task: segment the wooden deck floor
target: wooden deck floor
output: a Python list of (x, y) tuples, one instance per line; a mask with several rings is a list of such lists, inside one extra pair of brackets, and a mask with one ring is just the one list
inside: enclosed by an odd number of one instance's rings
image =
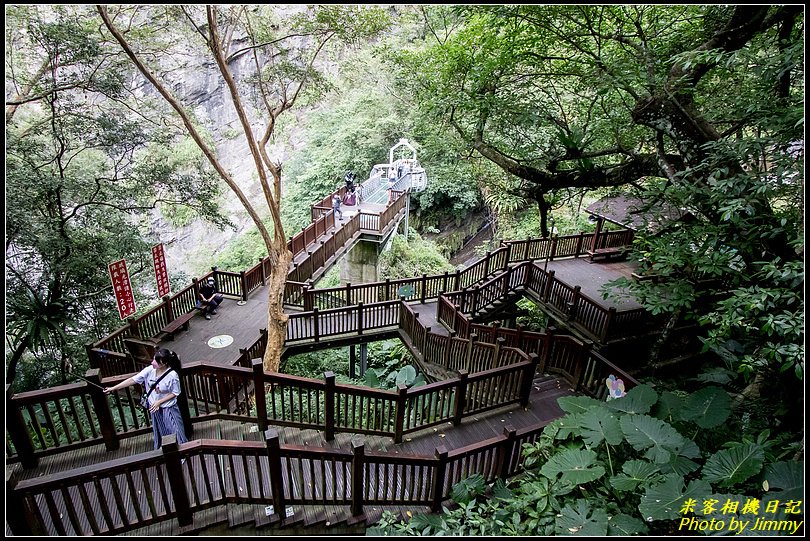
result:
[[(223, 364), (230, 363), (238, 357), (240, 348), (247, 348), (259, 338), (259, 329), (267, 327), (267, 287), (261, 286), (251, 294), (246, 304), (240, 305), (234, 299), (226, 299), (211, 320), (205, 320), (200, 314), (191, 320), (189, 331), (179, 333), (173, 341), (164, 341), (159, 345), (174, 350), (184, 362), (207, 360)], [(555, 260), (548, 263), (548, 270), (555, 270), (556, 277), (569, 284), (581, 286), (582, 292), (606, 308), (615, 307), (619, 310), (629, 310), (641, 307), (636, 301), (629, 299), (603, 299), (599, 290), (604, 283), (622, 276), (629, 278), (637, 266), (632, 261), (601, 263), (590, 263), (584, 258)], [(420, 315), (420, 320), (435, 333), (447, 335), (447, 331), (436, 319), (436, 300), (430, 300), (422, 304), (414, 301), (410, 307)], [(228, 346), (220, 347), (215, 339), (210, 346), (208, 341), (224, 335), (233, 339)]]
[[(327, 443), (321, 431), (290, 428), (277, 428), (281, 443), (350, 451), (353, 441), (363, 441), (367, 452), (382, 451), (432, 456), (438, 446), (455, 449), (501, 435), (507, 425), (520, 429), (553, 419), (563, 415), (556, 401), (560, 396), (573, 395), (572, 391), (564, 380), (549, 376), (536, 378), (530, 398), (530, 406), (525, 409), (518, 406), (506, 407), (465, 420), (458, 428), (449, 423), (407, 435), (402, 444), (394, 444), (391, 438), (338, 433), (333, 441)], [(42, 458), (38, 468), (24, 471), (18, 463), (10, 466), (18, 480), (29, 479), (151, 451), (153, 439), (151, 434), (122, 440), (120, 449), (109, 453), (100, 445)], [(255, 520), (264, 518), (264, 506), (243, 504), (216, 506), (194, 514), (193, 525), (181, 528), (174, 519), (128, 532), (124, 535), (179, 535), (191, 533), (216, 524), (253, 524)], [(194, 438), (226, 439), (246, 441), (262, 441), (262, 436), (254, 424), (229, 421), (195, 423)], [(349, 507), (325, 506), (293, 506), (295, 517), (304, 525), (324, 520), (337, 523), (350, 517)], [(244, 482), (245, 475), (250, 475), (254, 482), (268, 482), (257, 478), (257, 469), (244, 468), (236, 461), (235, 473), (237, 482)], [(364, 510), (370, 523), (376, 521), (382, 513), (383, 507), (368, 505)], [(193, 457), (186, 466), (200, 471), (203, 467), (200, 457)], [(427, 508), (397, 506), (390, 510), (421, 512)]]
[[(621, 277), (631, 279), (631, 275), (637, 268), (637, 264), (633, 261), (605, 262), (590, 262), (585, 258), (570, 258), (549, 261), (547, 267), (548, 271), (554, 270), (557, 278), (570, 285), (580, 285), (582, 293), (606, 308), (614, 307), (619, 311), (641, 308), (640, 304), (633, 299), (611, 297), (604, 300), (600, 289), (606, 283)], [(536, 262), (542, 267), (544, 263)]]

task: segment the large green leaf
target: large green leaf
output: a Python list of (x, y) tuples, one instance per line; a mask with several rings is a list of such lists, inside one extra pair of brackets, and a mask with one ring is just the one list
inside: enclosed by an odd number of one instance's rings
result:
[(563, 508), (556, 520), (555, 533), (559, 535), (604, 536), (607, 534), (608, 521), (607, 514), (604, 509), (599, 508), (595, 509), (591, 509), (587, 501), (579, 498), (574, 505), (568, 504)]
[(557, 401), (561, 409), (567, 413), (582, 413), (594, 407), (603, 405), (605, 403), (586, 396), (565, 396), (558, 398)]
[(658, 399), (658, 395), (652, 388), (647, 385), (640, 385), (631, 389), (624, 397), (612, 400), (604, 404), (608, 407), (623, 412), (635, 414), (645, 414), (649, 412), (651, 407)]
[(768, 495), (784, 501), (791, 500), (799, 500), (803, 499), (804, 486), (804, 468), (802, 463), (795, 461), (782, 461), (768, 465), (765, 469), (763, 475), (763, 484), (767, 486)]
[(408, 365), (400, 369), (396, 377), (396, 384), (399, 385), (403, 384), (409, 386), (413, 384), (416, 377), (416, 369), (412, 366)]
[(551, 480), (556, 479), (558, 474), (562, 474), (561, 482), (576, 485), (586, 483), (602, 477), (606, 471), (601, 465), (595, 465), (597, 454), (590, 450), (568, 449), (554, 455), (541, 469), (540, 473)]
[(641, 535), (648, 534), (648, 529), (644, 522), (637, 518), (626, 514), (621, 513), (610, 518), (609, 517), (607, 536), (626, 536), (643, 534)]
[(646, 521), (673, 519), (679, 518), (684, 499), (691, 498), (699, 502), (705, 500), (712, 492), (711, 486), (706, 481), (698, 480), (691, 482), (685, 491), (683, 477), (676, 475), (669, 475), (664, 482), (647, 489), (641, 499), (639, 510)]
[(683, 398), (669, 391), (664, 391), (659, 398), (652, 411), (651, 415), (662, 420), (666, 420), (671, 417), (674, 420), (681, 420), (680, 416), (683, 405)]
[(557, 427), (557, 431), (554, 437), (556, 439), (563, 440), (567, 438), (572, 434), (579, 434), (580, 428), (582, 424), (582, 416), (584, 412), (579, 413), (569, 413), (558, 420)]
[(588, 446), (593, 447), (598, 445), (605, 440), (612, 445), (617, 445), (622, 442), (623, 436), (617, 415), (603, 407), (590, 409), (581, 415), (580, 420), (582, 430), (581, 434), (585, 442)]
[(611, 478), (610, 482), (613, 487), (620, 491), (634, 491), (639, 485), (646, 484), (651, 480), (656, 478), (660, 471), (658, 466), (648, 461), (640, 460), (629, 460), (623, 464), (622, 469), (623, 472)]
[(629, 415), (621, 418), (620, 424), (627, 440), (636, 450), (648, 449), (646, 457), (657, 463), (665, 463), (670, 461), (672, 456), (678, 452), (684, 445), (683, 438), (674, 428), (660, 420), (646, 415)]
[(700, 468), (699, 464), (683, 456), (673, 454), (669, 462), (661, 464), (661, 472), (667, 474), (672, 473), (683, 476), (684, 476)]
[(727, 392), (721, 388), (715, 387), (706, 387), (688, 396), (681, 412), (682, 419), (692, 421), (702, 428), (712, 428), (725, 422), (730, 414), (730, 407), (731, 401)]
[(758, 444), (750, 443), (719, 451), (712, 455), (706, 462), (703, 468), (703, 479), (711, 483), (716, 483), (723, 487), (729, 487), (748, 479), (762, 470), (764, 458), (764, 449)]

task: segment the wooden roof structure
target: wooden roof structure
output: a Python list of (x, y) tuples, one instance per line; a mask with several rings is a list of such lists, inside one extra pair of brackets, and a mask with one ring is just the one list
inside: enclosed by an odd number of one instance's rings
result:
[(615, 196), (606, 196), (593, 203), (586, 208), (587, 213), (612, 223), (636, 231), (643, 229), (657, 232), (666, 223), (683, 219), (691, 215), (687, 211), (668, 204), (657, 203), (653, 205), (637, 198), (622, 194)]

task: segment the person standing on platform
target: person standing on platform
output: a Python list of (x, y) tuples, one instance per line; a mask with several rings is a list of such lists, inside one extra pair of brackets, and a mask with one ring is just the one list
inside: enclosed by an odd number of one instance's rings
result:
[(340, 208), (341, 204), (341, 200), (338, 195), (334, 195), (332, 199), (332, 206), (336, 220), (342, 220), (342, 212)]
[(167, 349), (161, 348), (155, 354), (151, 364), (136, 375), (112, 387), (104, 388), (106, 394), (137, 384), (144, 385), (149, 414), (152, 420), (154, 449), (160, 449), (162, 437), (171, 434), (176, 434), (178, 443), (187, 443), (187, 439), (182, 418), (177, 399), (181, 395), (180, 378), (181, 363), (176, 353)]

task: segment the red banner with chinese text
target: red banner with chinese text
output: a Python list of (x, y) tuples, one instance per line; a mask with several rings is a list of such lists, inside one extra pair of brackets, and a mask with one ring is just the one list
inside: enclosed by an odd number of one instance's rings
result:
[(153, 247), (152, 251), (154, 266), (158, 295), (161, 298), (170, 294), (170, 287), (165, 258), (164, 247), (162, 243)]
[(123, 259), (107, 265), (109, 269), (120, 317), (122, 320), (134, 314), (136, 310), (135, 302), (130, 280), (127, 269), (125, 260)]

